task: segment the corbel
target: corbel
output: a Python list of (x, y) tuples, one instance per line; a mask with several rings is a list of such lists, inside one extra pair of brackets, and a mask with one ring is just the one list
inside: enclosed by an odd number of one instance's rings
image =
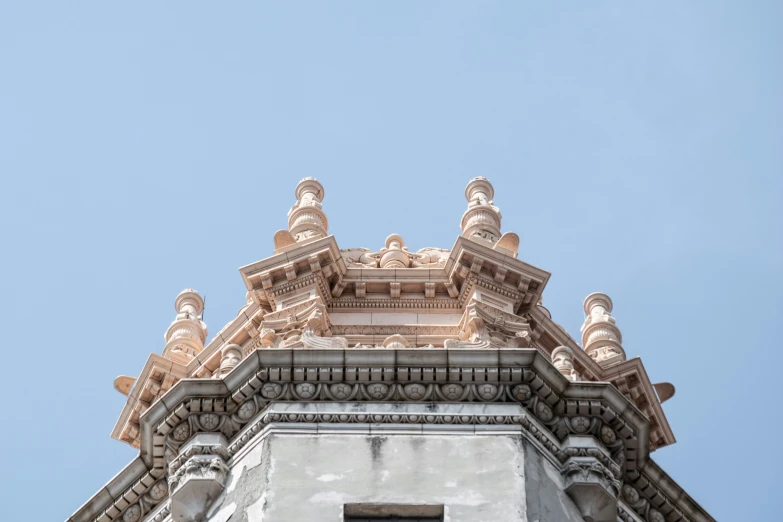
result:
[(517, 288), (520, 293), (526, 293), (528, 290), (531, 280), (523, 275), (520, 275), (520, 279)]
[(333, 297), (335, 298), (339, 298), (344, 290), (346, 286), (346, 283), (341, 279), (332, 287), (331, 292)]
[(286, 277), (288, 281), (292, 281), (296, 279), (297, 275), (296, 268), (294, 264), (295, 263), (289, 263), (283, 266), (285, 271)]
[(309, 256), (308, 261), (312, 272), (320, 272), (322, 269), (320, 262), (318, 258), (318, 255), (314, 254), (314, 255)]

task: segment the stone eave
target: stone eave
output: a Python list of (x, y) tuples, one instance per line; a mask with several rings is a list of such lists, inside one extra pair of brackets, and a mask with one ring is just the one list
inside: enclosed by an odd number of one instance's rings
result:
[(450, 258), (453, 258), (455, 262), (450, 271), (449, 277), (452, 279), (461, 265), (461, 260), (467, 256), (472, 257), (477, 256), (482, 259), (488, 260), (498, 267), (507, 271), (515, 277), (523, 276), (529, 280), (530, 290), (524, 285), (524, 292), (527, 296), (526, 302), (534, 304), (538, 302), (551, 275), (550, 273), (502, 252), (473, 240), (460, 236), (456, 241), (452, 249)]
[(541, 282), (540, 287), (541, 293), (552, 274), (527, 263), (517, 258), (494, 249), (486, 245), (459, 235), (452, 249), (451, 257), (457, 262), (463, 251), (478, 253), (484, 257), (491, 259), (502, 266), (524, 274)]
[(141, 417), (141, 446), (139, 456), (71, 517), (70, 522), (85, 522), (97, 520), (116, 520), (115, 516), (106, 516), (107, 509), (119, 514), (118, 506), (127, 505), (126, 499), (136, 484), (143, 484), (144, 476), (151, 483), (163, 476), (165, 465), (163, 450), (165, 436), (156, 433), (165, 426), (164, 434), (188, 415), (188, 404), (200, 403), (206, 399), (220, 401), (228, 414), (255, 392), (252, 383), (258, 380), (259, 371), (276, 367), (301, 367), (317, 369), (331, 366), (343, 368), (396, 367), (411, 365), (451, 369), (493, 367), (533, 371), (530, 385), (538, 396), (555, 397), (553, 402), (546, 398), (562, 415), (569, 415), (568, 409), (576, 409), (569, 414), (584, 415), (582, 408), (592, 409), (594, 404), (604, 404), (620, 422), (617, 426), (631, 435), (626, 436), (626, 473), (629, 479), (637, 482), (652, 481), (655, 491), (665, 493), (668, 501), (685, 513), (695, 513), (694, 521), (713, 520), (685, 492), (648, 459), (648, 420), (641, 411), (612, 385), (604, 382), (570, 382), (545, 357), (535, 349), (336, 349), (314, 350), (290, 349), (256, 349), (223, 379), (182, 379), (147, 410)]
[(122, 434), (140, 399), (140, 396), (153, 370), (158, 368), (167, 373), (175, 373), (179, 379), (186, 376), (186, 367), (152, 352), (148, 358), (141, 372), (135, 382), (131, 390), (121, 413), (111, 433), (111, 437), (122, 442), (128, 442), (122, 440)]
[[(588, 400), (604, 400), (636, 430), (636, 439), (637, 443), (635, 459), (637, 469), (643, 469), (649, 457), (649, 422), (645, 415), (631, 402), (626, 399), (612, 384), (604, 382), (582, 382), (569, 382), (569, 386), (562, 393), (563, 399)], [(633, 459), (629, 456), (629, 461)]]
[[(541, 329), (560, 345), (570, 347), (573, 353), (575, 361), (580, 366), (579, 370), (587, 377), (599, 381), (613, 382), (618, 378), (636, 371), (646, 396), (646, 403), (650, 405), (657, 424), (661, 429), (663, 433), (665, 444), (659, 444), (658, 448), (676, 443), (676, 439), (657, 395), (654, 391), (651, 381), (640, 358), (636, 357), (609, 367), (603, 368), (594, 361), (569, 334), (553, 321), (539, 306), (529, 312), (531, 317)], [(551, 352), (553, 347), (548, 347), (547, 351)]]
[(661, 403), (640, 357), (634, 357), (616, 365), (605, 368), (603, 374), (603, 380), (607, 380), (611, 382), (626, 375), (637, 373), (644, 392), (647, 398), (647, 402), (652, 410), (658, 425), (663, 432), (665, 443), (658, 446), (658, 448), (676, 443), (676, 439), (666, 417)]
[[(641, 411), (610, 383), (602, 382), (569, 382), (538, 350), (513, 348), (505, 349), (433, 349), (407, 348), (395, 349), (371, 348), (367, 349), (327, 349), (317, 350), (295, 349), (256, 349), (223, 379), (209, 379), (189, 378), (181, 380), (141, 416), (141, 455), (148, 465), (153, 466), (153, 455), (150, 450), (154, 447), (153, 435), (155, 429), (167, 416), (176, 412), (187, 399), (195, 397), (232, 397), (262, 367), (303, 367), (322, 368), (331, 366), (350, 367), (363, 367), (378, 366), (395, 367), (409, 365), (446, 368), (500, 367), (513, 368), (529, 368), (537, 372), (551, 390), (567, 399), (605, 400), (642, 438), (646, 437), (648, 420)], [(645, 462), (647, 457), (646, 443), (640, 443), (637, 462)]]
[(95, 494), (90, 499), (77, 509), (73, 515), (68, 518), (66, 522), (91, 522), (97, 518), (105, 509), (117, 499), (121, 497), (132, 485), (138, 481), (148, 473), (149, 469), (141, 457), (137, 456), (131, 461), (118, 473), (113, 477)]
[[(385, 307), (389, 308), (454, 309), (463, 308), (470, 297), (474, 284), (512, 296), (516, 302), (514, 310), (538, 301), (551, 274), (486, 245), (463, 237), (458, 237), (443, 267), (378, 268), (348, 267), (333, 288), (333, 301), (326, 300), (329, 307), (358, 309)], [(396, 296), (391, 296), (388, 285), (399, 283)], [(425, 284), (434, 285), (434, 293), (426, 297)], [(360, 282), (363, 286), (361, 293), (355, 291)]]
[(302, 245), (242, 267), (239, 270), (248, 290), (263, 288), (262, 275), (282, 270), (285, 265), (292, 263), (302, 263), (308, 260), (309, 256), (323, 252), (328, 251), (331, 263), (335, 265), (338, 275), (342, 276), (347, 269), (334, 236), (330, 236), (311, 242)]
[[(343, 288), (339, 297), (334, 297), (328, 304), (329, 310), (371, 311), (406, 309), (430, 310), (437, 309), (458, 310), (462, 308), (458, 299), (449, 296), (446, 288), (450, 281), (445, 268), (412, 267), (408, 268), (364, 268), (348, 267), (341, 281)], [(430, 298), (425, 297), (425, 286), (429, 283), (434, 283), (437, 287), (437, 294)], [(401, 292), (399, 297), (391, 298), (390, 291), (390, 283), (400, 283)], [(366, 288), (366, 296), (356, 297), (356, 285), (362, 282)]]
[(695, 522), (714, 522), (714, 520), (699, 503), (695, 500), (680, 486), (652, 459), (649, 458), (641, 473), (633, 484), (639, 488), (646, 488), (650, 484), (662, 492), (669, 498), (677, 503), (677, 507)]

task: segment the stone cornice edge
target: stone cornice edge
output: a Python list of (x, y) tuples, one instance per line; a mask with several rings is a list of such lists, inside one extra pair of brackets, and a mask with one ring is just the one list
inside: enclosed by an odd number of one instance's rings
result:
[(644, 415), (611, 384), (594, 382), (570, 382), (561, 375), (544, 356), (534, 349), (338, 349), (316, 350), (290, 349), (256, 349), (223, 379), (182, 379), (141, 416), (141, 449), (138, 457), (95, 495), (70, 518), (68, 522), (86, 522), (94, 520), (98, 514), (116, 504), (129, 487), (153, 471), (158, 472), (153, 479), (160, 477), (165, 464), (162, 460), (160, 448), (166, 440), (155, 432), (163, 421), (187, 413), (187, 400), (202, 398), (211, 398), (226, 401), (226, 408), (230, 404), (238, 405), (232, 394), (243, 397), (242, 392), (263, 368), (300, 366), (318, 368), (331, 366), (345, 368), (422, 366), (449, 369), (472, 368), (502, 368), (532, 371), (535, 378), (530, 386), (536, 390), (543, 386), (559, 397), (560, 409), (582, 408), (584, 404), (602, 401), (635, 432), (633, 439), (638, 447), (630, 447), (636, 464), (631, 480), (661, 482), (660, 489), (685, 513), (697, 513), (693, 520), (702, 521), (713, 520), (680, 487), (648, 459), (648, 435), (649, 423)]

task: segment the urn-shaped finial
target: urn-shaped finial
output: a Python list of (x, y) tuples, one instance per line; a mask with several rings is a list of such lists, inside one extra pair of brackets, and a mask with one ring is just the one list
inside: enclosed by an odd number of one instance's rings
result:
[(608, 295), (601, 293), (592, 293), (584, 300), (584, 310), (587, 315), (581, 329), (583, 346), (586, 353), (603, 366), (607, 366), (627, 360), (622, 345), (622, 335), (611, 312), (614, 305)]
[(194, 289), (186, 289), (179, 294), (175, 300), (176, 317), (165, 333), (164, 338), (166, 342), (163, 352), (163, 356), (176, 362), (186, 365), (199, 353), (203, 350), (208, 331), (206, 325), (202, 320), (202, 315), (204, 308), (204, 300)]
[(465, 195), (468, 202), (468, 209), (463, 215), (461, 223), (462, 236), (478, 241), (483, 241), (494, 245), (500, 237), (501, 220), (502, 216), (498, 208), (493, 205), (494, 189), (489, 180), (483, 177), (476, 177), (469, 182), (465, 190)]
[(328, 220), (322, 209), (322, 201), (324, 197), (324, 187), (314, 178), (305, 178), (299, 182), (295, 190), (297, 200), (288, 213), (288, 227), (296, 242), (318, 239), (326, 236), (328, 229)]
[(380, 268), (409, 268), (411, 261), (404, 243), (404, 239), (398, 234), (392, 234), (386, 238), (386, 247), (381, 250), (382, 255), (380, 259)]

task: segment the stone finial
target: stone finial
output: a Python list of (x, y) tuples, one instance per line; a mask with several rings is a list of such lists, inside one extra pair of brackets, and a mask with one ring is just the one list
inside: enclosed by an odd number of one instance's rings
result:
[(195, 290), (187, 289), (181, 292), (175, 300), (176, 317), (165, 333), (164, 338), (166, 342), (163, 352), (164, 357), (181, 364), (186, 365), (199, 353), (203, 350), (208, 331), (206, 325), (202, 320), (202, 315), (204, 308), (204, 300)]
[(616, 324), (615, 318), (610, 315), (613, 307), (612, 300), (604, 293), (593, 293), (586, 297), (584, 304), (584, 310), (587, 316), (581, 329), (583, 347), (586, 353), (602, 366), (606, 366), (627, 360), (622, 346), (622, 335)]
[(397, 334), (388, 337), (383, 341), (382, 345), (384, 348), (388, 348), (397, 349), (410, 347), (409, 343), (404, 336)]
[(476, 177), (469, 182), (465, 190), (465, 195), (468, 202), (468, 209), (463, 215), (461, 223), (462, 236), (479, 241), (484, 241), (494, 245), (501, 236), (500, 230), (502, 217), (498, 208), (493, 205), (494, 189), (489, 180), (483, 177)]
[(398, 234), (390, 234), (386, 240), (386, 247), (381, 250), (380, 268), (408, 268), (411, 263), (410, 257), (404, 244), (404, 239)]
[(322, 200), (324, 196), (323, 186), (314, 178), (305, 178), (299, 182), (295, 190), (297, 200), (288, 213), (288, 227), (296, 242), (301, 242), (311, 239), (326, 237), (328, 229), (328, 220), (322, 209)]
[(551, 356), (553, 365), (568, 379), (571, 381), (579, 381), (580, 379), (574, 368), (573, 361), (574, 355), (570, 348), (563, 346), (559, 346), (553, 350)]
[(218, 374), (220, 378), (226, 375), (240, 363), (242, 359), (242, 348), (236, 344), (229, 344), (221, 349), (221, 359)]

